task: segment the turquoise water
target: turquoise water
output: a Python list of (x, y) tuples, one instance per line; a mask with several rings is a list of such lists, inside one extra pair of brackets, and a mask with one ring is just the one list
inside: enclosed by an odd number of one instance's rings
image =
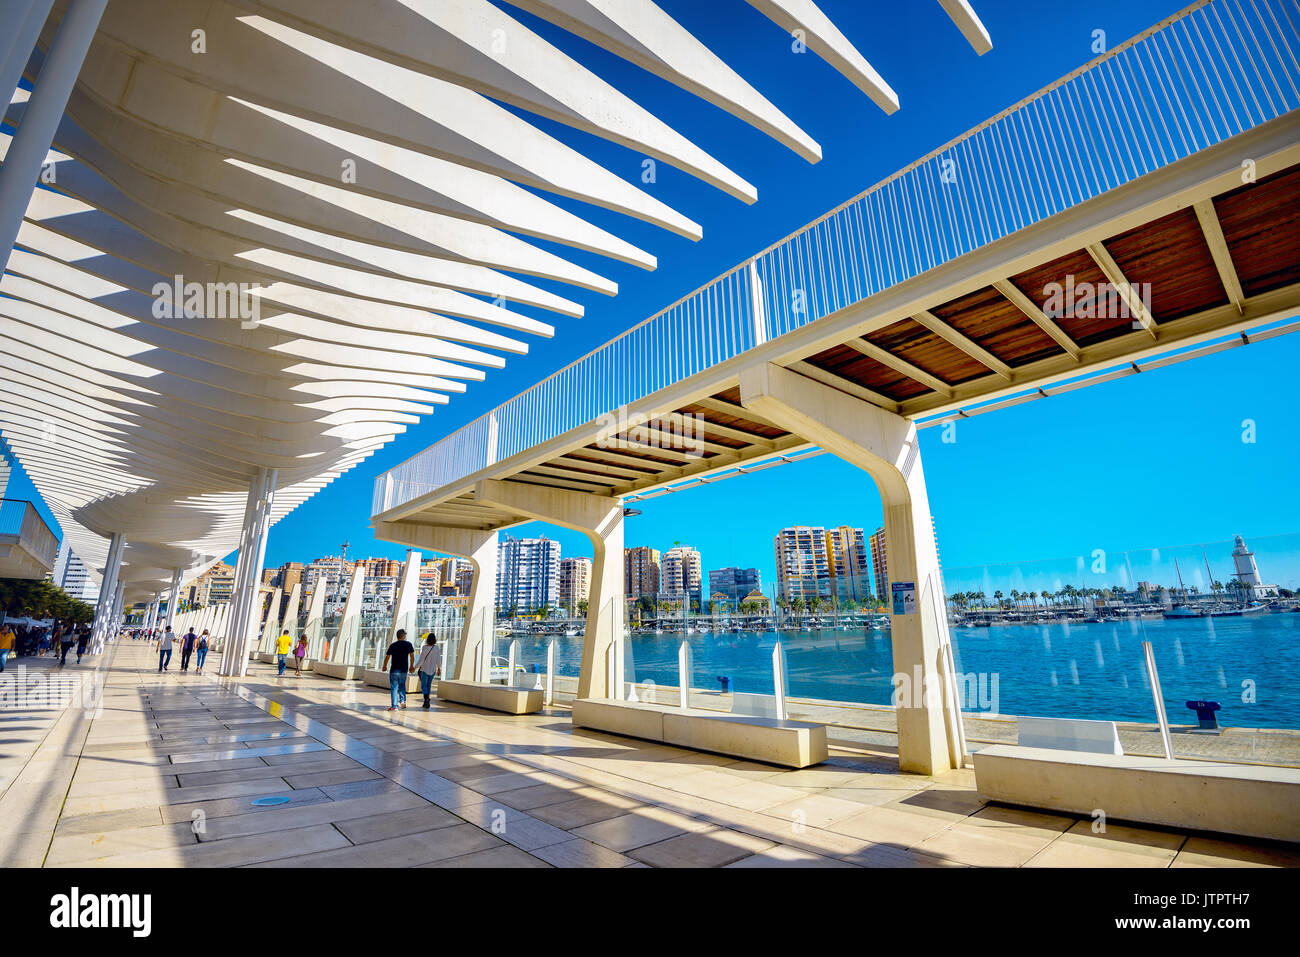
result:
[[(958, 673), (968, 676), (965, 709), (1009, 714), (1154, 722), (1154, 707), (1146, 679), (1141, 642), (1151, 640), (1171, 723), (1191, 723), (1195, 718), (1183, 703), (1201, 697), (1221, 702), (1220, 723), (1236, 727), (1300, 728), (1300, 614), (1265, 614), (1249, 618), (1137, 621), (1114, 624), (1062, 624), (953, 629)], [(893, 669), (888, 631), (859, 630), (783, 633), (790, 696), (876, 704), (890, 703)], [(772, 693), (771, 654), (776, 633), (692, 635), (696, 688), (719, 689), (718, 675), (728, 677), (731, 691)], [(679, 635), (637, 636), (630, 640), (628, 671), (637, 681), (676, 686)], [(556, 637), (558, 673), (578, 675), (582, 638)], [(547, 638), (520, 638), (520, 664), (544, 669)]]

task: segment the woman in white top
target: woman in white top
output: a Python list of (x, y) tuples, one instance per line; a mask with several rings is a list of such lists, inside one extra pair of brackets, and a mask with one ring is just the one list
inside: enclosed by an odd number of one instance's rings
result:
[(440, 670), (441, 664), (441, 650), (437, 643), (435, 636), (431, 632), (426, 634), (416, 667), (423, 697), (423, 707), (427, 709), (430, 707), (433, 680)]

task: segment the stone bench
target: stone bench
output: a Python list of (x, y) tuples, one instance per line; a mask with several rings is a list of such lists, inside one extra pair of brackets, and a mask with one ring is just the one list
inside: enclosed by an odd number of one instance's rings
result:
[[(391, 689), (391, 684), (388, 671), (373, 669), (365, 669), (362, 678), (364, 684), (385, 689)], [(417, 672), (409, 672), (406, 685), (408, 695), (418, 694), (420, 686)]]
[(619, 701), (611, 699), (579, 699), (572, 703), (572, 722), (576, 726), (794, 768), (803, 768), (822, 762), (829, 756), (825, 725), (786, 719), (722, 713), (653, 703)]
[(1300, 843), (1300, 769), (1046, 749), (997, 744), (973, 753), (977, 791), (987, 800), (1084, 815), (1103, 809), (1108, 819), (1210, 831)]
[(517, 715), (535, 713), (542, 710), (544, 703), (544, 692), (539, 689), (478, 682), (443, 679), (437, 682), (436, 695), (439, 699)]
[(358, 680), (362, 678), (365, 670), (361, 665), (327, 661), (313, 661), (313, 670), (316, 674), (343, 680)]

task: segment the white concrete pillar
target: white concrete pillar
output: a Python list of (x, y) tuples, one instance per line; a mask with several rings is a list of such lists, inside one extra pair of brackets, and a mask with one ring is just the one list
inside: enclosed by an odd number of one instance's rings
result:
[(107, 0), (70, 0), (37, 79), (20, 124), (11, 143), (4, 163), (0, 170), (0, 258), (0, 272), (5, 267), (46, 156), (88, 49), (107, 4)]
[(418, 650), (421, 646), (418, 640), (418, 597), (422, 553), (411, 548), (408, 553), (394, 604), (393, 618), (389, 635), (390, 642), (396, 639), (396, 632), (400, 629), (406, 630), (407, 637)]
[(323, 658), (323, 625), (326, 585), (324, 576), (320, 576), (314, 584), (309, 599), (304, 630), (309, 639), (308, 656), (313, 659)]
[(284, 614), (280, 617), (276, 630), (276, 637), (286, 629), (295, 639), (299, 636), (297, 624), (301, 592), (301, 582), (296, 582), (290, 591), (289, 598), (284, 610)]
[(360, 628), (366, 572), (366, 565), (358, 563), (354, 566), (354, 571), (341, 617), (339, 631), (331, 647), (330, 661), (346, 664), (359, 663), (351, 660), (357, 656), (359, 649)]
[(95, 618), (92, 628), (91, 652), (95, 654), (102, 653), (116, 597), (116, 590), (125, 544), (124, 533), (116, 532), (111, 536), (97, 602)]
[(909, 587), (914, 604), (890, 617), (901, 771), (930, 774), (960, 766), (960, 718), (953, 681), (947, 663), (948, 633), (936, 551), (916, 429), (913, 422), (779, 366), (765, 363), (740, 372), (741, 404), (770, 421), (863, 469), (874, 479), (882, 498), (888, 569), (891, 585)]
[(246, 673), (248, 658), (260, 620), (260, 581), (270, 523), (278, 470), (259, 468), (249, 486), (236, 570), (228, 628), (230, 640), (224, 645), (220, 674), (242, 676)]
[(179, 601), (179, 594), (181, 585), (182, 569), (176, 568), (173, 572), (172, 582), (168, 593), (167, 610), (162, 626), (171, 625), (175, 628), (173, 622), (176, 614)]
[(456, 643), (453, 662), (451, 648), (444, 647), (443, 674), (455, 680), (473, 680), (482, 645), (490, 643), (495, 630), (495, 595), (498, 555), (498, 539), (496, 530), (475, 530), (435, 527), (405, 523), (376, 523), (374, 532), (378, 538), (429, 551), (460, 556), (470, 561), (474, 571), (471, 589), (459, 638)]
[(114, 641), (121, 630), (125, 609), (124, 601), (125, 583), (119, 575), (114, 601), (113, 612), (110, 618), (110, 625), (104, 639), (108, 642)]
[(17, 87), (52, 5), (52, 0), (16, 0), (4, 5), (0, 14), (0, 98), (6, 108), (11, 101), (13, 93)]
[(274, 650), (274, 640), (279, 636), (279, 608), (282, 598), (282, 590), (281, 586), (276, 586), (272, 591), (265, 615), (265, 619), (261, 624), (260, 636), (258, 642), (258, 650), (269, 653)]
[[(481, 481), (474, 491), (477, 502), (498, 506), (513, 514), (581, 531), (587, 535), (593, 546), (593, 564), (586, 632), (577, 698), (622, 697), (622, 654), (625, 636), (624, 549), (623, 508), (620, 500), (590, 493), (501, 481)], [(606, 666), (613, 648), (615, 687), (608, 687)]]

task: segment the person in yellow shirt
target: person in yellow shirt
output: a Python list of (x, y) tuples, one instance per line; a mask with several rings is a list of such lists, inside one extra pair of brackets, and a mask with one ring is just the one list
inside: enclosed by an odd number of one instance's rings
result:
[(15, 634), (9, 626), (6, 624), (0, 627), (0, 672), (4, 672), (8, 656), (13, 652), (15, 645)]
[(283, 676), (287, 666), (287, 656), (290, 650), (292, 643), (292, 639), (288, 630), (285, 630), (283, 634), (276, 639), (276, 649), (278, 668), (278, 676)]

